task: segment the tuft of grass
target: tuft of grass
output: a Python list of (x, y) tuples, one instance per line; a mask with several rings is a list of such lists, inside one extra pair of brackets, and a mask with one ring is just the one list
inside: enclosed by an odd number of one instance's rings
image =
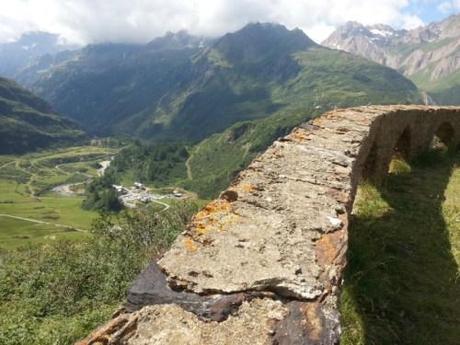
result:
[(460, 154), (436, 152), (423, 156), (412, 165), (410, 173), (394, 173), (389, 175), (384, 184), (380, 188), (367, 184), (360, 186), (354, 208), (354, 213), (349, 231), (348, 266), (346, 270), (341, 303), (343, 328), (342, 345), (398, 344), (431, 345), (435, 344), (458, 345), (460, 340), (460, 285), (459, 274), (460, 252), (460, 166)]
[(389, 173), (392, 174), (398, 174), (396, 175), (405, 174), (409, 174), (411, 171), (411, 167), (407, 161), (400, 157), (395, 157), (390, 163), (389, 169)]

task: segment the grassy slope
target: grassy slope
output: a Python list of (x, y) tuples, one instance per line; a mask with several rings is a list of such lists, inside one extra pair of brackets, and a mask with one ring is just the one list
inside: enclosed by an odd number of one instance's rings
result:
[(83, 132), (79, 130), (75, 123), (58, 115), (53, 112), (48, 104), (10, 80), (0, 78), (0, 153), (19, 153), (58, 144), (73, 142), (84, 138)]
[(295, 58), (303, 68), (296, 78), (290, 80), (283, 89), (278, 89), (275, 94), (278, 99), (282, 99), (291, 106), (296, 105), (298, 109), (302, 106), (317, 104), (336, 106), (346, 106), (367, 104), (410, 103), (419, 102), (419, 97), (415, 85), (393, 69), (387, 68), (363, 58), (344, 52), (320, 47), (296, 54)]
[(341, 342), (346, 345), (391, 344), (453, 344), (459, 344), (460, 300), (460, 222), (459, 194), (460, 188), (460, 154), (452, 158), (439, 158), (428, 164), (413, 165), (411, 174), (391, 174), (383, 187), (378, 189), (369, 185), (361, 186), (355, 206), (355, 213), (350, 230), (349, 264), (347, 268), (342, 299), (342, 308), (344, 332)]
[(448, 76), (435, 80), (431, 80), (430, 76), (433, 66), (429, 65), (427, 68), (411, 76), (411, 78), (420, 88), (429, 92), (439, 104), (448, 104), (455, 105), (460, 104), (460, 69)]
[[(96, 216), (95, 212), (86, 211), (81, 209), (82, 196), (61, 196), (48, 191), (53, 187), (60, 184), (80, 182), (96, 175), (95, 164), (99, 161), (106, 160), (108, 156), (114, 154), (114, 150), (99, 147), (87, 146), (48, 151), (20, 156), (0, 156), (0, 214), (5, 214), (33, 219), (55, 224), (63, 224), (84, 230), (88, 230), (92, 221)], [(78, 238), (85, 234), (49, 224), (38, 224), (26, 221), (4, 217), (0, 217), (0, 248), (11, 248), (33, 242), (41, 242), (59, 238)]]
[[(225, 68), (209, 68), (213, 72), (212, 77), (202, 85), (195, 86), (193, 90), (187, 90), (190, 94), (181, 107), (177, 108), (177, 113), (171, 113), (173, 134), (193, 139), (200, 139), (213, 133), (223, 131), (234, 123), (246, 120), (256, 120), (287, 113), (302, 112), (316, 105), (342, 106), (359, 105), (370, 103), (377, 104), (400, 103), (418, 103), (420, 99), (415, 85), (407, 79), (395, 71), (360, 57), (342, 52), (321, 47), (312, 47), (291, 54), (292, 62), (290, 63), (269, 60), (260, 64), (241, 62)], [(273, 66), (271, 71), (267, 66), (266, 75), (259, 71), (264, 65)], [(277, 64), (281, 64), (283, 69), (276, 69)]]
[(190, 157), (187, 163), (189, 170), (189, 179), (182, 182), (183, 186), (198, 193), (201, 197), (208, 198), (214, 197), (219, 192), (227, 187), (230, 182), (236, 175), (238, 171), (246, 167), (254, 157), (265, 149), (277, 138), (286, 134), (295, 126), (304, 121), (313, 115), (318, 115), (318, 110), (310, 112), (301, 112), (288, 115), (281, 114), (260, 120), (242, 122), (234, 125), (222, 133), (213, 135), (192, 148)]
[(228, 185), (237, 172), (243, 168), (260, 152), (266, 149), (275, 139), (286, 134), (295, 126), (326, 111), (335, 106), (342, 107), (367, 104), (384, 104), (418, 102), (418, 97), (415, 87), (398, 73), (356, 56), (342, 52), (321, 48), (313, 48), (307, 52), (296, 54), (296, 59), (302, 67), (302, 71), (284, 87), (275, 86), (272, 91), (273, 103), (287, 103), (286, 109), (267, 118), (237, 123), (221, 133), (209, 137), (194, 147), (187, 163), (192, 179), (183, 182), (183, 186), (197, 192), (203, 197), (213, 197)]

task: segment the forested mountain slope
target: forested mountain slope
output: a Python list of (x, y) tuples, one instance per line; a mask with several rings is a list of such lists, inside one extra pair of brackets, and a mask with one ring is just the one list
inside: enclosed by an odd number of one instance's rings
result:
[(0, 153), (20, 153), (59, 144), (63, 144), (75, 142), (84, 138), (84, 134), (79, 128), (77, 124), (55, 113), (47, 103), (8, 79), (0, 78)]

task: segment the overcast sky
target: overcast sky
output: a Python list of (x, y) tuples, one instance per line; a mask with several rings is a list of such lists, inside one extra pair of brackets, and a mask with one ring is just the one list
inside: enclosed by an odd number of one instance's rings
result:
[(184, 29), (194, 34), (213, 36), (236, 30), (249, 22), (278, 22), (290, 28), (298, 27), (304, 30), (310, 37), (319, 42), (328, 36), (336, 26), (352, 19), (365, 24), (384, 23), (397, 27), (412, 28), (460, 12), (460, 0), (0, 0), (0, 42), (15, 40), (22, 32), (39, 30), (58, 33), (70, 42), (83, 44), (106, 41), (119, 42), (146, 42), (169, 31), (176, 31)]

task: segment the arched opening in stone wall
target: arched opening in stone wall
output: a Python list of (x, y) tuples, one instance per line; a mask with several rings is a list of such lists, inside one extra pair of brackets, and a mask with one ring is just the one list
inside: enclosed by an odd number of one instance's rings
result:
[(365, 162), (363, 166), (362, 172), (361, 174), (362, 180), (370, 180), (374, 176), (376, 168), (376, 164), (378, 159), (377, 151), (377, 147), (376, 143), (374, 143), (371, 148)]
[(402, 157), (407, 160), (409, 157), (411, 142), (411, 136), (410, 129), (406, 128), (401, 135), (395, 145), (393, 151), (394, 149), (394, 155), (401, 157)]
[(411, 128), (407, 127), (400, 136), (393, 149), (393, 153), (388, 169), (388, 173), (405, 173), (410, 172), (410, 167), (408, 163), (411, 147), (411, 134), (410, 129)]
[(447, 150), (450, 146), (452, 143), (455, 133), (454, 129), (450, 123), (446, 122), (443, 122), (438, 128), (435, 133), (433, 137), (430, 145), (430, 149), (441, 150)]

